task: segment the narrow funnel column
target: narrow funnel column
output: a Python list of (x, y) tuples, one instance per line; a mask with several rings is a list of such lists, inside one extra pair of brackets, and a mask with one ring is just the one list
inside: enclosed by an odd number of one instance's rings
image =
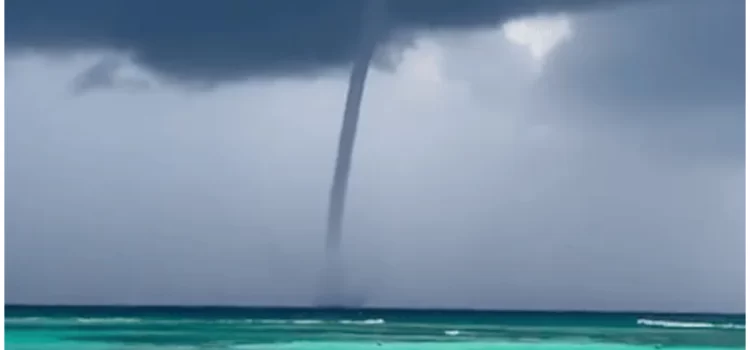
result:
[(351, 73), (339, 143), (333, 183), (331, 190), (327, 225), (326, 248), (327, 264), (325, 274), (325, 289), (326, 299), (339, 299), (335, 296), (340, 293), (344, 275), (340, 260), (340, 248), (342, 237), (342, 231), (344, 208), (353, 150), (359, 116), (359, 112), (369, 65), (377, 45), (379, 28), (385, 13), (385, 0), (369, 0), (364, 10), (363, 19), (363, 29), (360, 48), (357, 53)]

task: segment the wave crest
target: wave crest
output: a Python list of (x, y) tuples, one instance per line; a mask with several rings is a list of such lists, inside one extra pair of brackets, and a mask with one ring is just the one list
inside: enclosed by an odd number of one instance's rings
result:
[(76, 322), (81, 323), (136, 323), (141, 322), (141, 319), (137, 318), (76, 318)]
[(725, 323), (695, 322), (691, 322), (668, 320), (637, 319), (637, 324), (652, 327), (675, 328), (709, 328), (732, 329), (740, 329), (744, 330), (746, 326), (737, 324)]
[(367, 319), (363, 320), (340, 320), (339, 323), (342, 324), (346, 324), (365, 325), (372, 325), (385, 324), (385, 321), (382, 319)]

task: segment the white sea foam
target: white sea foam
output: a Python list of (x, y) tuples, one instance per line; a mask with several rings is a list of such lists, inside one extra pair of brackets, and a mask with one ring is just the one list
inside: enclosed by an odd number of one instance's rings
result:
[(273, 325), (271, 324), (279, 325), (286, 324), (307, 325), (331, 323), (347, 324), (352, 325), (376, 325), (386, 323), (383, 319), (346, 320), (332, 321), (316, 319), (224, 319), (216, 321), (219, 323), (230, 324), (249, 323), (264, 324)]
[(98, 323), (137, 323), (142, 321), (138, 318), (76, 318), (76, 322), (81, 323), (93, 324)]
[(255, 323), (256, 321), (252, 319), (221, 319), (215, 322), (225, 324), (240, 324)]
[(132, 323), (141, 322), (141, 319), (135, 318), (82, 318), (84, 317), (75, 318), (42, 317), (41, 317), (12, 317), (4, 319), (6, 323), (76, 323), (88, 323), (92, 324), (97, 323)]
[(637, 319), (637, 324), (654, 327), (675, 328), (710, 328), (733, 329), (745, 329), (744, 325), (733, 324), (729, 323), (724, 323), (718, 324), (706, 322), (690, 322), (667, 320)]
[(385, 320), (381, 319), (367, 319), (363, 320), (340, 320), (339, 323), (342, 324), (346, 324), (365, 325), (374, 325), (385, 324)]
[(446, 330), (444, 333), (449, 336), (456, 336), (460, 334), (461, 332), (458, 330)]
[(296, 324), (302, 324), (300, 325), (309, 324), (321, 324), (325, 322), (321, 320), (316, 320), (312, 319), (308, 320), (302, 319), (300, 320), (292, 320), (291, 323)]

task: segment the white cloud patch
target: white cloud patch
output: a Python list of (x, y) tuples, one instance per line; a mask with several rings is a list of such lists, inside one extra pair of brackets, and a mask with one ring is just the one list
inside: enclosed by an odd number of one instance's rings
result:
[(536, 70), (541, 71), (545, 61), (551, 52), (566, 41), (571, 39), (574, 33), (570, 18), (562, 13), (554, 16), (538, 16), (509, 21), (503, 25), (502, 29), (505, 37), (510, 42), (527, 48)]

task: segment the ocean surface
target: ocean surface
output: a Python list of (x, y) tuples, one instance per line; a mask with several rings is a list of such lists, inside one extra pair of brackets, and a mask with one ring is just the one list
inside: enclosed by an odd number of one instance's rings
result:
[(5, 346), (11, 350), (114, 350), (263, 349), (314, 350), (405, 349), (424, 350), (482, 349), (587, 350), (629, 350), (663, 348), (676, 349), (716, 349), (745, 348), (745, 315), (612, 313), (552, 312), (507, 312), (369, 309), (365, 310), (304, 309), (300, 308), (191, 308), (169, 307), (53, 307), (5, 306)]

